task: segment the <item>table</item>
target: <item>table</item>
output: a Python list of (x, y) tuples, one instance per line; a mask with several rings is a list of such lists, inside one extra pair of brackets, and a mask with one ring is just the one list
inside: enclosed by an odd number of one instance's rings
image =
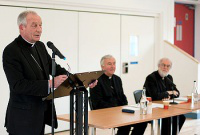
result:
[[(91, 128), (92, 127), (103, 129), (113, 128), (117, 127), (122, 126), (133, 124), (140, 123), (163, 118), (175, 116), (191, 112), (193, 110), (173, 107), (169, 107), (169, 109), (155, 108), (153, 108), (153, 114), (141, 115), (140, 114), (139, 110), (136, 110), (135, 113), (126, 113), (122, 112), (122, 108), (126, 106), (118, 106), (120, 107), (115, 107), (102, 109), (89, 111), (88, 114), (88, 124)], [(70, 121), (69, 116), (69, 114), (62, 114), (64, 115), (59, 115), (56, 117), (60, 120), (67, 121), (69, 122)]]

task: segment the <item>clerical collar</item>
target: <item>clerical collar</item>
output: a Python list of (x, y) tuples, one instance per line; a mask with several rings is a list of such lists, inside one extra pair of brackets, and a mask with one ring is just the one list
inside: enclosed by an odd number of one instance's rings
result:
[(108, 76), (105, 74), (104, 74), (106, 78), (111, 79), (112, 79), (112, 76)]
[(32, 43), (28, 41), (21, 36), (25, 41), (31, 45), (31, 47), (34, 47), (35, 43)]

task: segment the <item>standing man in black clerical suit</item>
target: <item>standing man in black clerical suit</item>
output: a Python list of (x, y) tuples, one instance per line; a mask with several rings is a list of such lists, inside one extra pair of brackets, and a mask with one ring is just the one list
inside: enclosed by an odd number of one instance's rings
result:
[[(125, 105), (129, 104), (128, 103), (127, 99), (123, 91), (122, 82), (120, 77), (114, 74), (115, 72), (116, 66), (116, 62), (114, 57), (110, 55), (106, 55), (104, 56), (103, 56), (100, 62), (102, 70), (106, 71), (105, 72), (98, 80), (98, 82), (97, 86), (91, 89), (90, 90), (90, 95), (93, 106), (93, 109), (97, 109), (113, 107)], [(129, 135), (129, 134), (131, 127), (135, 127), (134, 128), (131, 134), (132, 135), (143, 135), (147, 126), (147, 124), (145, 121), (144, 123), (140, 123), (132, 125), (122, 126), (124, 127), (118, 127), (118, 130), (117, 135)]]
[[(172, 99), (173, 95), (175, 97), (173, 98), (179, 97), (180, 93), (177, 89), (175, 84), (173, 83), (173, 79), (171, 75), (169, 75), (169, 71), (172, 67), (172, 62), (167, 58), (163, 58), (159, 60), (158, 65), (158, 69), (159, 70), (155, 71), (146, 77), (146, 80), (144, 86), (146, 89), (146, 95), (152, 97), (152, 99), (153, 101), (158, 100), (167, 100)], [(170, 135), (170, 127), (171, 119), (169, 118), (165, 118), (163, 119), (162, 120), (162, 125), (161, 134), (164, 135)], [(177, 116), (173, 117), (173, 135), (176, 135), (177, 123)], [(179, 115), (179, 131), (183, 125), (185, 121), (185, 116), (183, 115)]]
[[(52, 80), (50, 80), (49, 75), (51, 75), (52, 67), (52, 60), (50, 56), (47, 51), (43, 42), (39, 41), (42, 31), (42, 21), (40, 17), (36, 12), (32, 11), (25, 11), (18, 15), (18, 21), (17, 19), (20, 35), (4, 49), (3, 56), (3, 67), (9, 84), (10, 90), (10, 96), (6, 114), (5, 126), (9, 135), (44, 135), (44, 130), (45, 124), (51, 125), (52, 105), (52, 101), (43, 101), (43, 98), (50, 94), (50, 89), (52, 85)], [(67, 79), (66, 74), (70, 74), (64, 69), (60, 65), (56, 64), (56, 76), (54, 79), (54, 88), (58, 87), (63, 81)], [(54, 124), (57, 129), (57, 121), (56, 114), (54, 111)], [(97, 81), (89, 86), (94, 87)]]

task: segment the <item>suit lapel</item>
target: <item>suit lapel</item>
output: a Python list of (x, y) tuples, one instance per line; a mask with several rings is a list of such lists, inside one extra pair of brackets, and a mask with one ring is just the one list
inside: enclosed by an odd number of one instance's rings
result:
[(47, 56), (43, 54), (46, 54), (42, 48), (40, 47), (38, 46), (40, 45), (36, 45), (36, 49), (39, 55), (40, 60), (41, 58), (41, 63), (45, 73), (45, 75), (48, 79), (49, 78), (48, 69), (50, 67), (46, 66), (47, 61), (48, 62), (46, 57)]
[(31, 68), (39, 80), (40, 78), (39, 71), (40, 73), (39, 69), (40, 70), (38, 66), (32, 57), (30, 51), (29, 52), (28, 48), (24, 47), (22, 48), (22, 52), (24, 56), (29, 64)]
[(114, 87), (117, 95), (119, 98), (119, 86), (117, 85), (117, 81), (114, 75), (113, 76)]

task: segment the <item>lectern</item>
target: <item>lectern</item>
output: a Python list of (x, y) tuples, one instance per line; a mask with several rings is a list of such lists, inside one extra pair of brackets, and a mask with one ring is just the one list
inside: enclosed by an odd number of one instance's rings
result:
[[(83, 73), (71, 74), (56, 90), (55, 88), (54, 94), (55, 95), (51, 94), (47, 97), (47, 100), (54, 98), (57, 98), (70, 95), (70, 135), (88, 135), (88, 92), (86, 88), (90, 85), (89, 84), (96, 80), (102, 75), (104, 71), (94, 71), (92, 72), (87, 72)], [(74, 127), (74, 123), (76, 123), (75, 125)]]

